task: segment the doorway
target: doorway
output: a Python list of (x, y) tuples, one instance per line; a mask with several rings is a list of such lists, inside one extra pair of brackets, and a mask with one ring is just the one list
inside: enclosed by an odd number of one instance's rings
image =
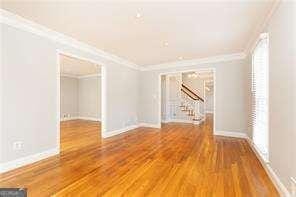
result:
[(170, 73), (166, 73), (160, 74), (159, 80), (160, 82), (159, 89), (160, 87), (160, 103), (159, 116), (162, 126), (166, 123), (175, 122), (184, 123), (188, 123), (198, 125), (208, 120), (211, 121), (207, 124), (211, 126), (211, 133), (215, 128), (215, 69), (203, 69), (201, 70), (186, 70), (178, 72)]
[(60, 141), (59, 139), (60, 147), (60, 152), (63, 153), (80, 150), (81, 148), (94, 146), (100, 143), (101, 139), (101, 126), (102, 108), (101, 104), (102, 96), (101, 86), (102, 82), (101, 75), (101, 66), (95, 63), (74, 57), (62, 54), (59, 54), (60, 79)]

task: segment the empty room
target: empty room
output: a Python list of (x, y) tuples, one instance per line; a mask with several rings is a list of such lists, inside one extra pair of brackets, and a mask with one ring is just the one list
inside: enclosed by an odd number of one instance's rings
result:
[(237, 197), (241, 196), (264, 197), (296, 197), (296, 6), (295, 0), (180, 1), (58, 1), (44, 0), (40, 1), (2, 0), (0, 12), (0, 129), (0, 197), (21, 196), (164, 196)]

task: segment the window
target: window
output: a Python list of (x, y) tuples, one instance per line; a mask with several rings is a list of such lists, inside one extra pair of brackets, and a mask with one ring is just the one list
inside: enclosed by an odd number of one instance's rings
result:
[(268, 121), (268, 69), (268, 34), (262, 34), (254, 50), (252, 60), (252, 82), (253, 118), (253, 141), (257, 149), (266, 161), (268, 161), (268, 141), (269, 137)]

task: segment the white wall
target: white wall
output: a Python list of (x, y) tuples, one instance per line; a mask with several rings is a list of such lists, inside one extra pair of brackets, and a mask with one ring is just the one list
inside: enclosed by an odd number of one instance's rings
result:
[(83, 118), (87, 119), (88, 118), (94, 120), (101, 120), (101, 78), (97, 76), (93, 76), (80, 78), (70, 77), (61, 76), (60, 93), (60, 99), (61, 97), (60, 104), (61, 108), (60, 115), (61, 120), (66, 120), (70, 118)]
[(79, 107), (78, 109), (79, 104), (78, 99), (79, 91), (78, 87), (79, 81), (77, 78), (60, 76), (60, 116), (61, 120), (74, 117), (78, 117), (79, 115)]
[[(2, 38), (1, 49), (2, 62), (1, 66), (2, 102), (1, 149), (2, 157), (0, 161), (6, 165), (7, 162), (47, 151), (56, 153), (59, 148), (58, 134), (59, 126), (59, 102), (58, 104), (59, 92), (58, 86), (59, 78), (59, 70), (57, 64), (58, 60), (57, 49), (61, 51), (98, 62), (105, 66), (102, 70), (103, 77), (106, 77), (106, 83), (103, 84), (106, 98), (106, 105), (102, 106), (106, 113), (102, 127), (103, 133), (111, 133), (115, 130), (122, 129), (127, 126), (133, 125), (137, 124), (138, 92), (138, 75), (139, 71), (122, 65), (97, 54), (81, 50), (76, 46), (70, 46), (46, 37), (27, 32), (5, 24), (1, 24), (1, 34)], [(13, 141), (23, 141), (23, 149), (18, 151), (13, 150)]]
[(232, 60), (234, 61), (215, 63), (192, 66), (150, 71), (145, 71), (140, 73), (140, 103), (139, 116), (140, 122), (143, 122), (151, 124), (159, 124), (159, 103), (158, 99), (160, 95), (159, 86), (159, 75), (162, 73), (184, 71), (184, 69), (189, 70), (193, 70), (205, 68), (215, 68), (216, 70), (216, 110), (216, 130), (239, 132), (244, 132), (248, 129), (247, 114), (248, 109), (246, 104), (248, 97), (246, 97), (245, 92), (248, 76), (245, 72), (247, 66), (245, 60)]
[(207, 91), (206, 89), (205, 94), (205, 111), (208, 112), (213, 112), (214, 108), (214, 91), (212, 87), (210, 90), (211, 91)]
[(87, 118), (91, 118), (100, 120), (101, 118), (101, 81), (100, 77), (96, 76), (91, 76), (93, 77), (81, 78), (79, 80), (79, 88), (78, 86), (79, 92), (79, 103), (78, 101), (79, 109), (79, 117)]
[[(295, 71), (296, 63), (296, 42), (295, 38), (296, 32), (296, 15), (295, 2), (281, 2), (279, 6), (273, 15), (269, 23), (263, 32), (269, 33), (269, 114), (269, 156), (270, 162), (269, 164), (274, 171), (286, 187), (286, 188), (290, 189), (290, 177), (296, 177), (296, 167), (295, 160), (296, 156), (295, 149), (296, 132), (295, 121), (295, 101), (296, 99), (295, 94), (296, 90), (295, 85), (296, 75)], [(250, 55), (249, 58), (249, 73), (251, 69)], [(249, 136), (252, 136), (251, 131)], [(251, 79), (249, 83), (251, 85)]]
[[(281, 3), (281, 4), (277, 11), (274, 14), (267, 28), (267, 32), (269, 33), (270, 43), (270, 71), (269, 106), (270, 114), (269, 118), (270, 138), (269, 145), (270, 143), (270, 164), (275, 171), (279, 176), (288, 189), (290, 185), (290, 178), (296, 170), (296, 165), (292, 166), (292, 158), (296, 156), (292, 154), (295, 147), (295, 137), (293, 141), (292, 135), (296, 132), (295, 124), (293, 125), (295, 121), (295, 112), (293, 112), (296, 98), (294, 93), (296, 90), (294, 85), (296, 78), (295, 69), (296, 63), (295, 59), (296, 55), (296, 42), (295, 38), (296, 32), (292, 27), (296, 25), (296, 19), (293, 14), (293, 8), (292, 3), (287, 3)], [(296, 11), (294, 6), (294, 12)]]
[[(33, 34), (17, 30), (5, 25), (1, 25), (2, 40), (1, 49), (3, 64), (1, 64), (2, 74), (1, 78), (2, 84), (2, 134), (1, 149), (3, 156), (1, 161), (5, 162), (47, 150), (53, 149), (58, 147), (57, 140), (57, 131), (58, 127), (57, 122), (57, 86), (58, 82), (57, 73), (57, 59), (55, 49), (55, 45), (51, 42)], [(17, 151), (13, 150), (13, 141), (23, 141), (23, 149)]]

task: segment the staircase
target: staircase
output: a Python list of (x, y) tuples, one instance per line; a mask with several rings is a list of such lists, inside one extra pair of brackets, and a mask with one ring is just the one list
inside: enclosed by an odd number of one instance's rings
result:
[(181, 87), (181, 103), (180, 107), (182, 112), (186, 114), (189, 119), (193, 121), (194, 124), (199, 124), (204, 121), (205, 117), (204, 114), (200, 113), (200, 106), (204, 101), (204, 99), (203, 99), (195, 93), (188, 87), (186, 85), (182, 84)]

